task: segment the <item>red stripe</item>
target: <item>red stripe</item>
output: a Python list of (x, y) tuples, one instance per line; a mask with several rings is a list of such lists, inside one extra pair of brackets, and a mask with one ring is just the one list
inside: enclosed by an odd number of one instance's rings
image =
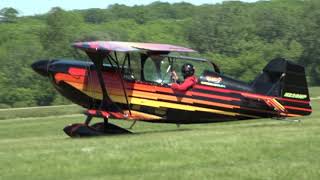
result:
[(312, 109), (302, 108), (290, 106), (284, 106), (285, 108), (294, 110), (298, 110), (303, 111), (312, 112)]
[(282, 101), (295, 102), (305, 104), (310, 104), (310, 101), (296, 100), (295, 99), (281, 98), (275, 97), (278, 99)]
[(241, 106), (240, 109), (244, 110), (248, 110), (258, 112), (265, 113), (278, 114), (277, 112), (273, 111), (258, 109), (256, 109), (244, 107)]
[(85, 76), (87, 71), (86, 69), (79, 68), (75, 68), (71, 67), (70, 69), (69, 67), (68, 73), (72, 75), (81, 76)]
[(232, 93), (239, 94), (246, 93), (251, 95), (254, 96), (262, 98), (275, 98), (283, 101), (294, 102), (306, 104), (308, 104), (311, 102), (309, 101), (299, 100), (284, 98), (271, 96), (267, 96), (258, 94), (251, 93), (249, 92), (241, 91), (226, 89), (217, 88), (211, 87), (200, 85), (196, 85), (195, 88), (211, 91), (213, 91), (225, 93)]

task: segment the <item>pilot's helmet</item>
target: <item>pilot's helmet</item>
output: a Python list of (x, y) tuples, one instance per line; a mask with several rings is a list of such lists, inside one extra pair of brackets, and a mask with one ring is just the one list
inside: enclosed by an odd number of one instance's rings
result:
[(195, 70), (192, 64), (188, 63), (187, 63), (183, 65), (181, 71), (184, 78), (186, 78), (190, 76), (194, 75)]

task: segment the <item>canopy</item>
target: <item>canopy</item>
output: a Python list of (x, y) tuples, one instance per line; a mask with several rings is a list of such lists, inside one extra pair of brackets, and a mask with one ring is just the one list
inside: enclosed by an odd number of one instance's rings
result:
[(147, 43), (134, 42), (130, 42), (110, 41), (93, 41), (89, 42), (78, 42), (73, 44), (73, 47), (81, 49), (85, 51), (108, 51), (108, 52), (113, 51), (124, 52), (137, 51), (146, 50), (144, 51), (161, 52), (196, 52), (195, 50), (188, 48), (167, 44)]

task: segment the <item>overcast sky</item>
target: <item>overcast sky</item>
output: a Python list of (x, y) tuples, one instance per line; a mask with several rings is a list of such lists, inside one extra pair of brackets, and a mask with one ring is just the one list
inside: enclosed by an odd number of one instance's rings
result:
[[(21, 15), (27, 15), (42, 14), (48, 12), (52, 7), (56, 7), (58, 6), (66, 10), (80, 9), (97, 8), (105, 8), (109, 5), (117, 3), (120, 4), (124, 4), (130, 6), (144, 4), (142, 5), (150, 4), (156, 0), (0, 0), (0, 9), (7, 7), (12, 7), (18, 10)], [(184, 0), (184, 2), (188, 2), (196, 5), (205, 4), (205, 3), (210, 4), (220, 3), (225, 0)], [(180, 2), (183, 0), (172, 0), (168, 1), (164, 0), (160, 0), (163, 2), (169, 2), (171, 3)], [(246, 2), (255, 2), (259, 0), (240, 0)]]

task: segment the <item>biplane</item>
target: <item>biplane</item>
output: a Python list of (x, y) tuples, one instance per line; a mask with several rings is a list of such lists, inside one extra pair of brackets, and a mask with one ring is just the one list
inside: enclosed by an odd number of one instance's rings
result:
[[(108, 134), (130, 133), (129, 130), (110, 123), (109, 118), (133, 121), (133, 126), (136, 121), (143, 121), (155, 123), (169, 123), (182, 124), (203, 123), (262, 118), (275, 118), (295, 117), (308, 115), (312, 112), (304, 67), (293, 62), (280, 58), (271, 60), (257, 77), (250, 83), (240, 81), (223, 74), (215, 63), (206, 59), (191, 57), (189, 53), (196, 53), (193, 49), (166, 44), (107, 41), (94, 41), (73, 43), (73, 47), (81, 50), (86, 53), (90, 60), (66, 60), (62, 59), (42, 60), (36, 62), (31, 66), (38, 74), (48, 77), (57, 91), (72, 102), (86, 108), (85, 114), (86, 118), (84, 123), (78, 123), (66, 126), (64, 130), (66, 134), (72, 137), (92, 136)], [(170, 86), (171, 82), (170, 73), (186, 62), (190, 62), (194, 64), (200, 64), (196, 68), (198, 83), (186, 91), (173, 90)], [(98, 117), (104, 120), (94, 124), (90, 123), (93, 117)]]

